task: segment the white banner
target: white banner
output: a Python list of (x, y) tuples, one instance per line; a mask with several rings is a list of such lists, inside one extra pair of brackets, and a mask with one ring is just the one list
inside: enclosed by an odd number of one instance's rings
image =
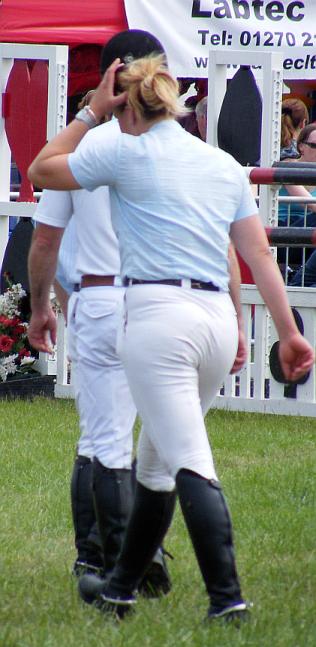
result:
[(284, 79), (316, 79), (316, 0), (125, 0), (125, 6), (129, 27), (143, 29), (153, 33), (161, 42), (166, 50), (171, 70), (177, 77), (207, 77), (208, 59), (209, 49), (250, 51), (274, 51), (283, 53)]

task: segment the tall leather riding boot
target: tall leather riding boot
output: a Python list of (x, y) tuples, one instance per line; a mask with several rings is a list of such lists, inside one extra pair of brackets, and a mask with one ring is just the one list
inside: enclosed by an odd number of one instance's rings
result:
[(132, 507), (133, 497), (131, 478), (131, 470), (127, 469), (111, 469), (104, 467), (95, 457), (93, 460), (93, 493), (96, 515), (103, 551), (105, 575), (111, 572), (121, 550), (123, 538)]
[(134, 505), (124, 540), (121, 553), (112, 575), (108, 589), (112, 592), (125, 596), (133, 593), (148, 568), (170, 525), (173, 515), (176, 499), (176, 492), (160, 492), (149, 490), (137, 481), (135, 492)]
[[(166, 554), (172, 559), (174, 558), (166, 551), (163, 546), (159, 546), (153, 557), (152, 561), (147, 570), (144, 576), (139, 583), (138, 590), (144, 597), (153, 598), (168, 594), (172, 588), (172, 584), (165, 556)], [(135, 457), (132, 463), (132, 479), (133, 493), (135, 493), (137, 480), (136, 473), (137, 461)]]
[(92, 491), (92, 464), (90, 459), (84, 456), (78, 455), (74, 462), (71, 480), (71, 503), (73, 523), (75, 534), (75, 544), (78, 555), (74, 565), (74, 574), (79, 575), (85, 570), (97, 571), (103, 567), (103, 560), (101, 546), (95, 529), (96, 525), (96, 519)]
[(203, 578), (213, 607), (223, 609), (242, 601), (241, 592), (235, 564), (231, 522), (229, 512), (218, 481), (207, 480), (195, 473), (184, 469), (179, 471), (176, 480), (178, 494), (181, 507)]

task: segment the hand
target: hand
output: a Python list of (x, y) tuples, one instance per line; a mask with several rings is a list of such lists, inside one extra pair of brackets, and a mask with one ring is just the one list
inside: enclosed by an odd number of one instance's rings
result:
[(56, 317), (51, 307), (48, 310), (42, 313), (32, 313), (30, 323), (28, 329), (28, 339), (31, 346), (39, 351), (51, 354), (53, 351), (53, 347), (56, 343), (56, 334), (57, 326)]
[(309, 343), (299, 332), (279, 342), (279, 356), (281, 365), (285, 378), (291, 381), (295, 381), (299, 379), (311, 369), (315, 361), (315, 355), (313, 349)]
[(238, 335), (239, 333), (238, 344), (237, 353), (235, 358), (234, 363), (229, 374), (233, 374), (239, 372), (245, 363), (247, 358), (247, 347), (245, 335), (243, 330), (239, 328)]
[(96, 117), (100, 120), (106, 115), (114, 112), (115, 108), (127, 102), (127, 92), (124, 92), (118, 95), (114, 95), (115, 75), (119, 68), (124, 66), (123, 65), (118, 57), (107, 70), (104, 75), (102, 80), (94, 93), (89, 105)]

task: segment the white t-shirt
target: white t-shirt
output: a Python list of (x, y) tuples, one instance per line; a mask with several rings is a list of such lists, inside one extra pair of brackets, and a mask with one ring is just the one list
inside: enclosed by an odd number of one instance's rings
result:
[(69, 166), (74, 177), (80, 185), (91, 191), (103, 184), (109, 184), (113, 225), (119, 240), (122, 276), (147, 280), (170, 278), (191, 278), (212, 282), (227, 292), (229, 279), (227, 258), (230, 226), (233, 221), (256, 214), (257, 207), (243, 169), (230, 155), (219, 149), (210, 146), (188, 133), (175, 120), (163, 120), (138, 137), (122, 133), (115, 122), (110, 122), (90, 131), (84, 139), (84, 144), (69, 155)]
[(76, 269), (76, 261), (78, 249), (78, 242), (76, 229), (75, 218), (71, 218), (68, 223), (64, 232), (59, 251), (58, 260), (55, 277), (64, 289), (69, 295), (73, 292), (74, 284), (79, 283), (82, 277)]
[[(109, 192), (107, 187), (100, 187), (91, 193), (85, 190), (69, 191), (58, 191), (44, 190), (34, 216), (35, 221), (48, 225), (65, 228), (73, 215), (77, 239), (77, 250), (74, 269), (77, 275), (91, 274), (96, 275), (120, 275), (120, 265), (118, 243), (112, 227), (110, 211)], [(73, 258), (73, 241), (71, 237), (64, 235), (61, 246), (61, 252), (64, 258), (69, 254), (69, 264), (71, 264), (70, 256)]]

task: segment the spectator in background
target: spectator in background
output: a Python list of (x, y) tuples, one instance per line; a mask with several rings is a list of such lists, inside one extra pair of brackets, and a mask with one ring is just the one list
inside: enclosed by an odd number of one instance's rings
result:
[[(278, 212), (278, 226), (309, 227), (316, 227), (316, 202), (311, 204), (306, 204), (298, 202), (289, 204), (280, 202)], [(298, 163), (316, 163), (316, 123), (312, 123), (304, 127), (299, 134), (297, 139)], [(294, 196), (298, 198), (307, 198), (316, 197), (316, 186), (286, 185), (281, 187), (279, 192), (279, 196)], [(285, 264), (296, 267), (302, 264), (302, 250), (299, 248), (289, 249), (288, 257), (286, 259), (286, 249), (278, 249), (278, 261), (281, 267)], [(310, 252), (306, 251), (306, 257), (310, 256)]]
[(304, 266), (303, 264), (295, 274), (289, 283), (291, 286), (298, 287), (304, 286), (305, 287), (316, 287), (316, 250), (314, 250)]
[(280, 160), (299, 158), (299, 153), (297, 149), (297, 139), (300, 132), (309, 122), (309, 117), (307, 107), (302, 100), (295, 98), (284, 99), (282, 103), (281, 124), (281, 141)]
[(195, 110), (196, 117), (199, 133), (202, 140), (206, 142), (207, 134), (207, 114), (208, 96), (204, 96), (197, 104)]
[[(279, 205), (279, 217), (278, 215), (279, 226), (307, 226), (312, 227), (316, 226), (316, 203), (307, 205), (306, 218), (305, 213), (306, 206), (298, 201), (291, 204), (290, 208), (284, 203)], [(297, 151), (298, 155), (297, 162), (302, 164), (307, 163), (316, 163), (316, 122), (304, 127), (299, 134), (297, 140)], [(305, 198), (316, 197), (316, 186), (289, 185), (285, 185), (280, 189), (279, 196), (295, 196)]]
[(188, 87), (186, 81), (190, 81), (189, 88), (194, 81), (194, 87), (196, 91), (196, 94), (190, 96), (185, 100), (184, 105), (185, 107), (190, 109), (190, 112), (185, 116), (178, 119), (179, 122), (185, 130), (189, 132), (195, 136), (203, 139), (200, 134), (196, 116), (195, 109), (200, 100), (207, 95), (207, 89), (208, 83), (207, 79), (200, 79), (196, 80), (192, 79), (180, 79), (180, 94), (184, 94), (188, 91)]

